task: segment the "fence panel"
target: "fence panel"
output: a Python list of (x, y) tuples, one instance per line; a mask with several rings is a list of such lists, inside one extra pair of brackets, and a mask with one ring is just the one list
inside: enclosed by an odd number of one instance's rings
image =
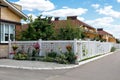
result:
[(34, 46), (37, 42), (40, 45), (39, 56), (44, 56), (49, 52), (54, 51), (52, 52), (57, 52), (59, 54), (66, 52), (67, 52), (66, 46), (70, 45), (72, 48), (72, 50), (77, 57), (78, 59), (78, 61), (86, 58), (92, 57), (97, 55), (104, 54), (110, 52), (111, 48), (114, 47), (118, 49), (120, 49), (120, 44), (109, 43), (107, 42), (91, 41), (87, 41), (75, 40), (77, 39), (73, 40), (59, 41), (41, 41), (43, 40), (36, 41), (10, 41), (9, 44), (9, 53), (13, 52), (12, 46), (16, 45), (17, 46), (18, 46), (17, 52), (19, 52), (21, 50), (26, 53), (28, 53), (32, 54), (33, 50), (35, 49)]
[(70, 45), (72, 48), (72, 52), (74, 48), (74, 44), (73, 46), (74, 42), (75, 41), (42, 41), (41, 43), (42, 53), (39, 55), (44, 56), (49, 52), (54, 51), (52, 52), (57, 52), (58, 54), (62, 53), (67, 52), (66, 46)]

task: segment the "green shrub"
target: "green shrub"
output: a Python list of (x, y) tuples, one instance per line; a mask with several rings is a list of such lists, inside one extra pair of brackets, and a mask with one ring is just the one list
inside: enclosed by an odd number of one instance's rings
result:
[(111, 48), (111, 52), (113, 52), (117, 49), (114, 47), (113, 47)]
[(55, 62), (55, 58), (50, 57), (46, 56), (44, 59), (44, 61), (51, 62)]
[(19, 60), (27, 60), (28, 59), (28, 55), (24, 53), (18, 53), (14, 55), (14, 59)]
[(59, 56), (60, 57), (56, 57), (56, 62), (62, 64), (68, 64), (69, 63), (66, 59), (62, 58)]
[(77, 58), (73, 52), (68, 52), (66, 53), (65, 54), (67, 58), (65, 59), (70, 63), (75, 63), (75, 61)]
[(69, 62), (67, 60), (67, 56), (63, 53), (59, 54), (56, 58), (56, 62), (62, 64), (68, 64)]
[(75, 53), (69, 52), (65, 52), (67, 53), (62, 53), (57, 56), (56, 58), (56, 62), (63, 64), (70, 64), (75, 63), (76, 57), (74, 54)]
[(57, 54), (56, 52), (51, 52), (47, 53), (47, 56), (50, 57), (54, 58), (58, 55)]

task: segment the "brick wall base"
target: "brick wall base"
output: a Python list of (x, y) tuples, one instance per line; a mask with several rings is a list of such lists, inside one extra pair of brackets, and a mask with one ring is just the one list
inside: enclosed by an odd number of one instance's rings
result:
[(8, 45), (1, 45), (0, 43), (0, 58), (8, 58), (8, 54), (9, 50), (8, 49)]

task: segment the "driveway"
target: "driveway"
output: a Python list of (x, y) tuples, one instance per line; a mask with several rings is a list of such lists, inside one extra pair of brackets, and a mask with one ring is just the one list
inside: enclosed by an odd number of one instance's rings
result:
[(18, 69), (4, 68), (0, 68), (0, 80), (120, 80), (120, 51), (119, 51), (117, 52), (116, 52), (112, 54), (95, 61), (82, 65), (76, 68), (71, 69), (55, 70), (28, 70)]

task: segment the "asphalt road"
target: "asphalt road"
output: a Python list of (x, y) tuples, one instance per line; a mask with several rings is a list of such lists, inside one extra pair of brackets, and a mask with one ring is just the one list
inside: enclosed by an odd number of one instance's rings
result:
[(113, 54), (100, 59), (83, 65), (78, 67), (78, 68), (62, 70), (26, 70), (18, 69), (4, 68), (0, 68), (0, 80), (120, 80), (120, 51), (118, 52), (117, 52)]

